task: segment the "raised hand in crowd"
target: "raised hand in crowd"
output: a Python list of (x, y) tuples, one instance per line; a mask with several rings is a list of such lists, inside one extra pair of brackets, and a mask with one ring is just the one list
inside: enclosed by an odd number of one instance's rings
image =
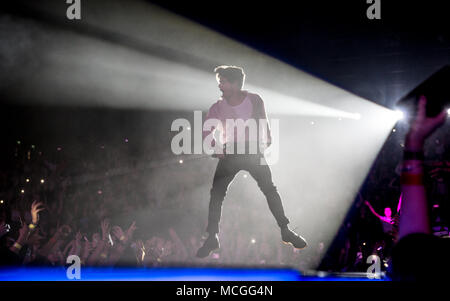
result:
[(27, 224), (23, 223), (22, 226), (19, 231), (19, 235), (17, 240), (15, 242), (10, 248), (11, 251), (17, 254), (19, 254), (20, 251), (25, 244), (27, 244), (29, 236), (29, 229)]
[(174, 256), (175, 256), (176, 260), (183, 261), (189, 257), (189, 255), (185, 245), (179, 237), (175, 230), (171, 227), (169, 230), (170, 237), (171, 237), (174, 244), (174, 251), (175, 249)]
[(40, 202), (33, 201), (33, 202), (31, 206), (31, 210), (32, 224), (37, 225), (39, 220), (39, 212), (46, 209), (40, 206), (43, 206), (43, 204), (44, 203)]
[(102, 236), (102, 240), (104, 241), (108, 240), (110, 232), (110, 227), (109, 220), (105, 219), (104, 219), (101, 224)]
[(146, 266), (152, 266), (157, 265), (160, 261), (160, 256), (159, 252), (157, 252), (155, 247), (154, 244), (154, 239), (155, 237), (152, 238), (145, 241), (144, 248), (146, 253), (143, 259), (143, 265)]
[(431, 178), (438, 179), (444, 179), (444, 178), (449, 176), (450, 172), (450, 162), (448, 161), (444, 162), (438, 162), (438, 163), (434, 165), (434, 167), (429, 173), (431, 177)]
[(32, 233), (30, 234), (27, 242), (29, 246), (33, 246), (40, 247), (42, 242), (45, 238), (44, 236), (41, 236), (39, 231), (32, 231)]
[(114, 244), (110, 253), (109, 259), (108, 260), (108, 264), (110, 265), (114, 265), (118, 262), (122, 255), (129, 241), (131, 241), (133, 234), (136, 229), (136, 224), (133, 220), (133, 222), (125, 234), (124, 234), (122, 229), (118, 226), (114, 226), (112, 229), (113, 234), (117, 239), (118, 243)]
[(56, 246), (62, 243), (62, 241), (68, 237), (71, 232), (71, 228), (67, 225), (63, 225), (63, 226), (58, 227), (54, 234), (48, 241), (39, 251), (40, 255), (44, 256), (42, 257), (47, 257)]
[(66, 257), (70, 255), (78, 255), (78, 257), (81, 253), (81, 248), (82, 248), (81, 244), (82, 234), (78, 231), (74, 239), (69, 243), (67, 245), (63, 252), (63, 253)]
[(117, 241), (122, 242), (126, 242), (126, 238), (127, 239), (121, 227), (119, 226), (113, 226), (111, 229), (111, 231), (113, 235), (113, 237), (115, 237)]
[(84, 235), (83, 249), (81, 255), (81, 263), (84, 264), (86, 263), (86, 261), (91, 253), (91, 252), (93, 249), (93, 243), (89, 242), (88, 238), (85, 236)]
[(401, 187), (403, 198), (401, 209), (399, 232), (399, 241), (394, 248), (392, 256), (392, 268), (394, 279), (405, 280), (429, 280), (447, 272), (450, 267), (447, 257), (450, 250), (450, 244), (446, 241), (431, 235), (429, 208), (424, 181), (424, 173), (423, 162), (425, 141), (438, 127), (444, 124), (447, 114), (445, 110), (435, 117), (426, 117), (426, 106), (427, 100), (423, 95), (419, 101), (417, 114), (413, 120), (406, 138), (401, 179)]
[(132, 237), (134, 233), (134, 231), (138, 228), (136, 227), (136, 223), (134, 220), (133, 222), (128, 229), (126, 233), (126, 241), (129, 241)]
[(143, 266), (144, 264), (144, 260), (146, 255), (146, 251), (145, 246), (142, 240), (137, 240), (137, 241), (133, 243), (133, 248), (135, 253), (136, 259), (138, 266)]
[(110, 230), (110, 226), (109, 221), (105, 219), (101, 223), (101, 232), (102, 230), (101, 238), (96, 244), (95, 248), (92, 253), (88, 258), (86, 262), (86, 264), (90, 266), (98, 264), (103, 261), (103, 262), (107, 259), (108, 245)]
[(440, 126), (444, 124), (447, 114), (445, 110), (435, 117), (426, 117), (426, 107), (427, 99), (422, 95), (419, 101), (417, 113), (410, 126), (410, 129), (405, 140), (405, 153), (401, 178), (403, 198), (402, 213), (400, 220), (399, 231), (399, 239), (411, 233), (430, 233), (430, 226), (425, 189), (423, 185), (423, 151), (425, 140)]
[(8, 224), (7, 225), (4, 221), (0, 223), (0, 238), (2, 237), (10, 231), (10, 228)]

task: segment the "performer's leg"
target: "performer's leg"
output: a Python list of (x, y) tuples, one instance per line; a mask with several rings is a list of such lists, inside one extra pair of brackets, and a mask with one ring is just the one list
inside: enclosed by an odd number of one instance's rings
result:
[(246, 164), (246, 168), (248, 171), (256, 181), (259, 187), (265, 196), (267, 200), (270, 210), (275, 218), (277, 222), (280, 227), (284, 227), (289, 223), (289, 219), (285, 215), (280, 195), (277, 189), (272, 180), (272, 176), (270, 168), (268, 165), (260, 165), (260, 156), (255, 155), (249, 158), (248, 164)]
[(261, 160), (263, 156), (255, 155), (248, 159), (245, 168), (251, 174), (266, 197), (269, 207), (281, 230), (281, 234), (282, 240), (286, 243), (292, 244), (295, 248), (302, 249), (307, 246), (306, 240), (293, 231), (288, 228), (289, 220), (285, 215), (281, 199), (277, 189), (272, 180), (272, 174), (269, 166), (261, 164)]
[(231, 157), (228, 156), (223, 159), (219, 160), (213, 180), (212, 187), (210, 191), (210, 198), (209, 211), (207, 231), (210, 235), (213, 234), (219, 233), (219, 226), (221, 215), (222, 208), (222, 204), (229, 186), (232, 181), (237, 173), (241, 169), (237, 161)]
[(211, 190), (209, 209), (208, 224), (206, 231), (209, 233), (207, 238), (200, 249), (197, 252), (196, 257), (203, 258), (209, 256), (212, 252), (220, 247), (218, 235), (219, 231), (219, 225), (221, 214), (222, 204), (226, 194), (228, 187), (234, 178), (236, 174), (240, 169), (239, 162), (228, 156), (223, 159), (220, 159), (216, 169)]

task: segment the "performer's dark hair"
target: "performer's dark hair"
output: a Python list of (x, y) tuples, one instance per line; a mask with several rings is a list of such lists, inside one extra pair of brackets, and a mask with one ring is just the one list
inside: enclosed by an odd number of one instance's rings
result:
[(233, 83), (237, 82), (242, 90), (242, 86), (243, 87), (245, 79), (245, 74), (242, 67), (222, 65), (215, 68), (214, 71), (216, 73), (216, 77), (219, 81), (219, 76), (225, 78), (232, 83)]

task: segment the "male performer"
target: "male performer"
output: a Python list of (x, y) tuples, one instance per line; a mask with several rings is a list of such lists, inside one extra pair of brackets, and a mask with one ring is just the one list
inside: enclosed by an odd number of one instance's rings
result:
[[(299, 249), (304, 249), (308, 245), (303, 238), (288, 228), (289, 219), (285, 216), (281, 199), (276, 187), (272, 181), (271, 171), (268, 165), (264, 164), (264, 155), (262, 151), (252, 152), (251, 143), (264, 144), (268, 147), (271, 143), (271, 136), (263, 101), (258, 95), (242, 90), (245, 79), (245, 75), (242, 68), (234, 66), (218, 66), (214, 71), (223, 97), (212, 105), (207, 115), (205, 122), (209, 120), (216, 120), (220, 123), (210, 131), (203, 131), (203, 138), (213, 134), (215, 130), (220, 131), (220, 141), (212, 140), (211, 146), (224, 145), (223, 152), (216, 152), (213, 156), (219, 158), (210, 193), (209, 213), (207, 231), (209, 235), (201, 248), (197, 251), (197, 257), (203, 258), (209, 256), (212, 252), (220, 247), (218, 236), (222, 205), (229, 185), (240, 170), (246, 170), (251, 174), (266, 197), (270, 209), (281, 229), (281, 235), (283, 242), (288, 243)], [(235, 128), (227, 128), (226, 119), (246, 121), (253, 118), (259, 125), (262, 121), (265, 125), (264, 136), (262, 132), (255, 136), (258, 141), (251, 141), (256, 139), (250, 135), (248, 126), (242, 130)], [(245, 147), (245, 154), (239, 153), (239, 143)]]

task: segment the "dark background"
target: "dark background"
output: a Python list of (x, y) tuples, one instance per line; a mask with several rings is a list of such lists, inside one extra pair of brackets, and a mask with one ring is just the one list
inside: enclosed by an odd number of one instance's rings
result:
[(449, 62), (450, 38), (450, 30), (447, 5), (445, 1), (405, 1), (401, 0), (381, 1), (381, 20), (370, 20), (365, 16), (369, 5), (365, 0), (333, 1), (227, 1), (223, 2), (207, 1), (170, 1), (151, 1), (248, 45), (354, 93), (387, 107), (391, 107), (407, 91), (441, 67)]

